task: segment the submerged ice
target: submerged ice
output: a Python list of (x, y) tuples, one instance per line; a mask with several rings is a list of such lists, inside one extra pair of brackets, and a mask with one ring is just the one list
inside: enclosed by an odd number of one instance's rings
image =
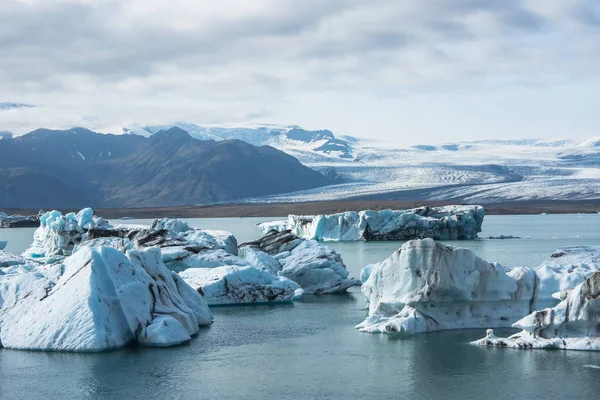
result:
[(482, 206), (446, 206), (442, 207), (422, 207), (409, 210), (392, 210), (349, 212), (329, 215), (304, 216), (290, 215), (287, 221), (276, 221), (260, 224), (260, 228), (263, 233), (267, 233), (272, 230), (280, 231), (289, 230), (294, 234), (305, 239), (312, 239), (320, 241), (352, 241), (403, 240), (421, 238), (431, 238), (439, 240), (475, 239), (481, 230), (485, 212)]

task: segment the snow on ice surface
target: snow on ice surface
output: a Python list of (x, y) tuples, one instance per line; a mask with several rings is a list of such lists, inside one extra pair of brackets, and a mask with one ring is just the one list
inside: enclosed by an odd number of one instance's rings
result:
[(159, 249), (149, 249), (145, 251), (130, 251), (126, 254), (111, 248), (84, 248), (60, 263), (40, 266), (29, 271), (10, 272), (0, 277), (0, 341), (4, 347), (16, 349), (66, 351), (99, 351), (119, 348), (134, 342), (146, 346), (167, 346), (179, 344), (188, 340), (199, 331), (199, 326), (210, 324), (212, 318), (203, 298), (191, 288), (181, 289), (182, 284), (162, 263)]
[(0, 268), (5, 268), (10, 267), (15, 265), (26, 264), (32, 262), (21, 256), (11, 253), (5, 251), (0, 248)]
[(486, 337), (472, 343), (477, 345), (522, 348), (582, 350), (600, 351), (600, 271), (597, 271), (582, 283), (560, 294), (560, 303), (555, 307), (533, 312), (511, 325), (523, 331), (507, 338), (497, 338), (492, 329), (488, 329)]
[(584, 281), (600, 268), (597, 262), (598, 247), (561, 248), (556, 254), (568, 253), (562, 261), (556, 261), (556, 255), (535, 269), (521, 268), (506, 268), (498, 264), (489, 263), (476, 256), (471, 250), (447, 246), (429, 239), (409, 241), (386, 260), (370, 267), (371, 271), (364, 271), (365, 281), (361, 289), (369, 304), (369, 315), (358, 327), (361, 331), (409, 335), (415, 333), (449, 329), (500, 327), (509, 327), (516, 321), (538, 308), (556, 304), (552, 294), (569, 288)]
[(480, 231), (484, 216), (484, 209), (480, 206), (446, 206), (444, 207), (424, 207), (407, 210), (394, 210), (347, 212), (329, 215), (303, 216), (289, 215), (287, 223), (280, 221), (269, 222), (258, 225), (262, 232), (266, 233), (274, 229), (280, 231), (288, 229), (294, 234), (302, 238), (323, 241), (391, 240), (400, 240), (429, 237), (440, 240), (475, 239)]

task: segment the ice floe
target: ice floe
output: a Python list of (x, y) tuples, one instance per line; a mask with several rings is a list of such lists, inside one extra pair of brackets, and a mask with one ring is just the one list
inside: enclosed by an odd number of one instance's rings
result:
[(407, 210), (392, 210), (349, 212), (329, 215), (304, 216), (290, 215), (287, 221), (276, 221), (260, 224), (259, 227), (264, 234), (272, 230), (282, 231), (289, 230), (294, 234), (305, 239), (312, 239), (320, 241), (351, 241), (364, 240), (368, 241), (387, 240), (402, 240), (420, 238), (431, 238), (439, 240), (475, 239), (481, 230), (485, 212), (482, 206), (446, 206), (442, 207), (423, 207)]

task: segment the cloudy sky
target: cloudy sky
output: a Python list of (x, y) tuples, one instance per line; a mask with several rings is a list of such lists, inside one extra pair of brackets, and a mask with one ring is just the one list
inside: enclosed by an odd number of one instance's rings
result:
[(180, 121), (217, 124), (269, 123), (298, 124), (307, 128), (330, 128), (336, 133), (419, 142), (430, 142), (484, 138), (600, 136), (600, 2), (596, 0), (255, 0), (188, 1), (184, 0), (1, 0), (0, 21), (0, 129), (23, 133), (38, 127), (63, 128), (82, 126), (97, 130), (119, 132), (122, 127)]

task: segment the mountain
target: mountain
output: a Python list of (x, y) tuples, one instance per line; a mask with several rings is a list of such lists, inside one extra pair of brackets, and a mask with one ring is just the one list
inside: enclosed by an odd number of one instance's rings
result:
[(137, 135), (121, 135), (99, 134), (80, 127), (64, 131), (39, 129), (23, 136), (0, 139), (0, 207), (76, 207), (87, 205), (98, 207), (130, 207), (187, 205), (238, 200), (247, 197), (254, 197), (308, 189), (330, 184), (333, 180), (305, 166), (288, 154), (267, 146), (258, 147), (239, 140), (203, 141), (193, 138), (179, 127), (160, 131), (148, 138)]
[(150, 126), (142, 128), (124, 128), (125, 132), (144, 136), (174, 127), (178, 127), (188, 132), (195, 138), (202, 140), (213, 140), (218, 141), (236, 139), (258, 146), (267, 145), (276, 148), (296, 157), (302, 162), (321, 160), (353, 159), (353, 143), (359, 139), (351, 137), (338, 138), (329, 130), (306, 130), (296, 126), (259, 125), (244, 127), (201, 126), (192, 123), (180, 122), (168, 125)]

